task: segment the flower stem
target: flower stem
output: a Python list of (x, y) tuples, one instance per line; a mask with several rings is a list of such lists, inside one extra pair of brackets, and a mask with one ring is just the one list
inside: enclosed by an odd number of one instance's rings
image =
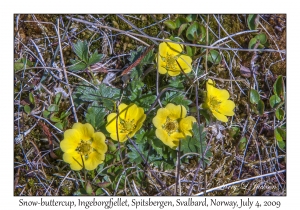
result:
[(89, 65), (88, 68), (88, 69), (92, 77), (94, 85), (95, 83), (96, 85), (96, 79)]
[(177, 192), (180, 178), (180, 159), (181, 153), (180, 155), (181, 144), (181, 140), (179, 140), (179, 143), (177, 153), (177, 162), (176, 167), (177, 167), (176, 171), (177, 171), (176, 179), (175, 194), (176, 196), (178, 192), (178, 190)]

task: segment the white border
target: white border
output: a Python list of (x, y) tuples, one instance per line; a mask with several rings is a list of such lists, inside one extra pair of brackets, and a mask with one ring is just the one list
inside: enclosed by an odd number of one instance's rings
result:
[[(280, 209), (290, 207), (296, 209), (299, 207), (298, 203), (299, 197), (296, 190), (299, 190), (299, 183), (296, 179), (300, 173), (298, 159), (296, 155), (299, 149), (299, 133), (298, 135), (299, 123), (299, 83), (300, 78), (299, 71), (299, 43), (299, 18), (297, 6), (287, 1), (264, 1), (260, 0), (244, 1), (237, 0), (233, 1), (224, 1), (220, 0), (206, 1), (197, 0), (189, 1), (181, 1), (177, 0), (169, 1), (156, 0), (148, 1), (123, 1), (119, 0), (101, 1), (66, 1), (56, 0), (48, 1), (15, 0), (2, 2), (0, 15), (1, 27), (0, 31), (1, 75), (0, 89), (1, 93), (1, 105), (0, 109), (1, 123), (1, 139), (1, 147), (0, 154), (1, 166), (0, 189), (0, 203), (1, 209), (17, 209), (20, 197), (13, 197), (13, 120), (13, 67), (12, 63), (13, 55), (13, 13), (101, 13), (105, 14), (110, 13), (173, 13), (265, 13), (287, 13), (287, 35), (288, 39), (287, 68), (287, 82), (287, 117), (288, 115), (287, 143), (288, 153), (287, 158), (288, 162), (287, 171), (287, 197), (251, 197), (249, 199), (262, 201), (267, 200), (280, 200), (283, 206)], [(55, 197), (55, 200), (76, 200), (79, 198), (71, 197)], [(217, 197), (218, 199), (227, 200), (238, 200), (242, 197)], [(170, 197), (153, 198), (159, 200), (176, 200), (176, 198)], [(33, 197), (27, 197), (24, 199), (40, 199)], [(55, 209), (67, 209), (63, 208), (55, 207)], [(88, 196), (84, 199), (90, 199)], [(109, 199), (102, 197), (101, 199)]]

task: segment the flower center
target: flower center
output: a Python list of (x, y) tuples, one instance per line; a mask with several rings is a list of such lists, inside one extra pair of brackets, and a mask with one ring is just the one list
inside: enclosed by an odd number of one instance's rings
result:
[(167, 56), (162, 58), (162, 59), (165, 63), (165, 66), (162, 66), (168, 71), (172, 71), (173, 69), (173, 72), (176, 68), (177, 66), (176, 60), (178, 59), (178, 56), (174, 56), (167, 54)]
[(120, 121), (119, 128), (121, 133), (128, 133), (128, 134), (132, 132), (136, 127), (136, 122), (135, 124), (134, 119), (130, 120), (124, 120), (120, 119)]
[(76, 151), (86, 159), (88, 159), (88, 155), (93, 151), (93, 148), (91, 146), (92, 141), (91, 140), (89, 141), (85, 141), (81, 140), (80, 144), (79, 142), (77, 149), (76, 147)]
[(166, 122), (162, 127), (163, 129), (167, 131), (168, 135), (170, 135), (175, 132), (178, 132), (178, 124), (177, 120), (171, 120), (168, 116)]
[(210, 97), (210, 105), (211, 109), (216, 110), (214, 111), (218, 111), (219, 107), (220, 107), (221, 101), (218, 100), (214, 97)]

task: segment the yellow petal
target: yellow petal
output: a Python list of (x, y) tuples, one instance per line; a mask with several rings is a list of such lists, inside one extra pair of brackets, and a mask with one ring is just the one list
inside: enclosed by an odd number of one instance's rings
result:
[(135, 119), (135, 121), (138, 121), (138, 119), (142, 118), (144, 114), (144, 109), (140, 107), (136, 106), (138, 105), (133, 104), (132, 106), (128, 108), (128, 112), (126, 116), (126, 119), (129, 120)]
[(104, 154), (107, 152), (107, 145), (105, 143), (105, 138), (104, 134), (100, 132), (96, 132), (93, 137), (93, 141), (91, 145), (91, 147), (99, 153)]
[(174, 69), (169, 69), (168, 72), (169, 75), (172, 76), (176, 76), (180, 74), (181, 72), (180, 68), (179, 67)]
[(164, 61), (163, 60), (160, 55), (158, 58), (158, 62), (157, 60), (158, 64), (158, 72), (161, 74), (166, 74), (167, 72), (166, 67), (165, 69), (166, 65), (166, 62)]
[(191, 134), (190, 130), (192, 130), (192, 126), (195, 121), (196, 123), (196, 119), (194, 117), (190, 116), (187, 117), (182, 119), (181, 119), (179, 124), (180, 130), (185, 134), (183, 135), (187, 135), (191, 136)]
[(87, 123), (83, 124), (79, 123), (75, 123), (72, 128), (72, 129), (76, 129), (80, 134), (80, 138), (83, 140), (90, 140), (94, 133), (94, 129), (91, 124)]
[(187, 73), (191, 72), (192, 68), (191, 65), (192, 61), (191, 57), (185, 55), (181, 55), (177, 60), (180, 66), (185, 73)]
[(164, 57), (168, 54), (171, 55), (176, 55), (180, 54), (183, 50), (183, 45), (178, 44), (169, 42), (164, 42), (160, 44), (159, 45), (159, 54)]
[(165, 124), (167, 118), (170, 114), (170, 111), (168, 109), (164, 108), (160, 108), (160, 110), (159, 108), (155, 117), (154, 117), (152, 121), (155, 127), (157, 128), (161, 128), (163, 124)]
[(208, 95), (213, 92), (213, 89), (211, 88), (213, 88), (215, 84), (213, 80), (209, 79), (208, 80), (206, 83), (207, 95), (208, 93)]
[(142, 126), (146, 118), (146, 114), (143, 114), (141, 117), (141, 119), (140, 117), (136, 123), (136, 127), (132, 132), (130, 135), (131, 138)]
[(185, 133), (185, 136), (192, 136), (193, 135), (192, 131), (185, 131), (184, 135)]
[(175, 145), (176, 143), (177, 145), (178, 146), (179, 141), (184, 138), (184, 134), (180, 132), (175, 132), (171, 134), (170, 137)]
[[(129, 134), (125, 133), (119, 133), (119, 141), (122, 142), (126, 141), (127, 139), (127, 135)], [(118, 141), (117, 134), (118, 133), (111, 133), (110, 135), (111, 139), (116, 140), (114, 141)]]
[(89, 155), (87, 160), (85, 160), (85, 169), (89, 170), (93, 170), (100, 164), (104, 161), (105, 157), (104, 153), (99, 153), (95, 151), (90, 154)]
[(175, 105), (171, 103), (169, 103), (168, 105), (167, 103), (166, 109), (168, 109), (170, 113), (169, 116), (171, 120), (176, 120), (182, 118), (184, 118), (185, 117), (187, 112), (185, 107), (181, 105)]
[(228, 91), (224, 89), (220, 89), (214, 88), (214, 90), (213, 94), (219, 101), (223, 101), (227, 100), (230, 96)]
[(210, 97), (215, 97), (216, 100), (222, 101), (227, 100), (230, 96), (228, 91), (224, 89), (219, 89), (213, 86), (216, 84), (210, 79), (209, 79), (206, 84), (207, 92), (207, 96), (209, 101)]
[(176, 147), (177, 145), (173, 143), (173, 139), (170, 138), (165, 130), (161, 129), (156, 129), (156, 132), (155, 132), (158, 139), (159, 139), (166, 145), (172, 148)]
[(219, 108), (218, 111), (219, 112), (225, 115), (229, 116), (233, 116), (234, 114), (233, 110), (235, 107), (235, 106), (234, 102), (230, 100), (225, 100), (227, 101), (224, 101), (221, 103)]
[[(116, 132), (116, 118), (117, 114), (116, 113), (112, 113), (107, 116), (107, 121), (106, 130), (110, 133)], [(118, 121), (120, 120), (119, 118)]]
[(137, 123), (143, 123), (144, 122), (146, 118), (146, 114), (145, 114), (143, 109), (141, 108), (140, 107), (138, 112), (137, 119)]
[(70, 164), (71, 169), (76, 171), (81, 170), (83, 165), (81, 157), (79, 153), (75, 151), (74, 152), (68, 153), (64, 153), (63, 156), (63, 160), (68, 163)]
[(81, 140), (81, 136), (79, 132), (77, 130), (73, 129), (69, 129), (64, 132), (64, 139), (60, 142), (60, 146), (63, 152), (70, 152), (75, 151), (75, 150), (78, 146)]
[(224, 122), (228, 122), (228, 118), (224, 115), (217, 112), (213, 110), (212, 109), (212, 113), (219, 121)]
[(127, 107), (129, 106), (123, 103), (122, 103), (118, 106), (119, 116), (121, 119), (125, 119), (126, 113), (127, 115), (128, 108)]

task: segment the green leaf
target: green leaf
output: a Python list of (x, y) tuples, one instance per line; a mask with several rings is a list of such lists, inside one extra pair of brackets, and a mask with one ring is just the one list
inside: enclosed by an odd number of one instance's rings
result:
[(229, 136), (233, 138), (237, 136), (240, 132), (240, 128), (238, 127), (231, 127), (231, 129), (229, 131)]
[(259, 43), (263, 45), (267, 42), (267, 37), (265, 33), (261, 33), (257, 35), (254, 37), (261, 42)]
[(273, 90), (275, 94), (275, 95), (279, 96), (279, 97), (283, 95), (283, 85), (284, 87), (283, 78), (281, 74), (276, 80), (273, 86)]
[(258, 24), (256, 20), (256, 19), (258, 15), (250, 14), (249, 16), (248, 14), (247, 23), (250, 30), (253, 30), (257, 29)]
[(185, 18), (180, 16), (178, 17), (177, 17), (175, 21), (176, 25), (176, 28), (178, 28), (184, 24), (187, 24), (188, 22), (189, 21)]
[(87, 194), (91, 195), (93, 191), (92, 187), (89, 181), (87, 181), (86, 184), (86, 190)]
[(144, 83), (139, 80), (135, 80), (131, 82), (130, 83), (126, 88), (126, 92), (128, 96), (131, 101), (135, 101), (137, 99), (141, 97), (142, 91), (143, 86), (144, 88)]
[(54, 113), (50, 115), (50, 120), (53, 122), (60, 122), (61, 121), (60, 118), (59, 118), (54, 114), (56, 113)]
[(35, 100), (33, 95), (31, 91), (29, 94), (29, 97), (30, 103), (34, 105), (35, 104)]
[(77, 60), (71, 60), (73, 59), (70, 60), (73, 65), (69, 67), (69, 70), (72, 71), (81, 71), (86, 69), (87, 68), (87, 64), (84, 63), (84, 62)]
[(273, 108), (277, 106), (281, 101), (281, 99), (276, 95), (272, 95), (269, 100), (271, 108), (272, 107)]
[(28, 114), (30, 114), (31, 110), (30, 106), (29, 105), (25, 105), (24, 107), (24, 111)]
[[(128, 147), (130, 150), (131, 151), (127, 153), (127, 157), (128, 157), (130, 162), (133, 163), (139, 164), (143, 162), (143, 159), (142, 158), (133, 145), (128, 145)], [(145, 155), (144, 152), (144, 144), (136, 144), (138, 149), (141, 153)]]
[(177, 28), (176, 25), (176, 23), (174, 21), (170, 20), (166, 20), (166, 22), (165, 20), (163, 24), (167, 26), (169, 29), (174, 30)]
[(239, 150), (242, 151), (246, 148), (247, 141), (246, 137), (244, 137), (240, 139), (239, 146)]
[(221, 60), (221, 56), (218, 51), (214, 50), (210, 50), (207, 58), (208, 60), (209, 61), (214, 64), (219, 64)]
[(136, 60), (140, 58), (146, 48), (141, 46), (140, 46), (136, 49), (138, 50), (132, 51), (130, 53), (130, 57), (128, 59), (130, 63), (134, 63)]
[(188, 105), (189, 105), (193, 102), (187, 98), (183, 94), (179, 94), (177, 93), (174, 98), (172, 98), (170, 102), (175, 104), (178, 105), (183, 105), (187, 110), (188, 112), (189, 108)]
[(277, 141), (282, 141), (286, 139), (286, 131), (279, 127), (278, 127), (274, 130), (274, 134)]
[(257, 106), (257, 110), (258, 108), (259, 115), (263, 115), (264, 113), (265, 106), (263, 101), (261, 100), (259, 100)]
[(74, 193), (75, 196), (80, 196), (88, 194), (87, 193), (85, 189), (84, 188), (80, 188), (75, 192)]
[(161, 162), (162, 168), (164, 171), (169, 170), (173, 170), (174, 168), (175, 167), (173, 162), (169, 161), (170, 162), (163, 161)]
[(114, 152), (117, 148), (115, 144), (110, 140), (108, 140), (107, 143), (109, 150), (109, 151)]
[(20, 62), (15, 62), (14, 65), (14, 70), (17, 71), (24, 69), (25, 65), (24, 63)]
[(185, 18), (189, 21), (187, 22), (192, 22), (196, 20), (197, 15), (195, 14), (191, 14), (189, 15)]
[(275, 115), (278, 120), (283, 120), (284, 119), (284, 115), (285, 113), (282, 109), (278, 108), (277, 110), (276, 108)]
[(211, 120), (211, 116), (208, 111), (208, 109), (202, 109), (201, 108), (200, 113), (205, 119), (207, 124), (209, 124), (210, 120)]
[(92, 65), (101, 61), (104, 56), (104, 54), (98, 54), (97, 50), (95, 50), (95, 51), (91, 56), (89, 59), (89, 60), (88, 64), (91, 65)]
[(59, 110), (59, 108), (57, 104), (51, 104), (48, 108), (47, 110), (50, 112), (58, 112)]
[(182, 78), (178, 77), (172, 77), (169, 81), (169, 86), (172, 87), (179, 89), (183, 89), (184, 87)]
[(108, 113), (104, 110), (106, 109), (99, 106), (98, 102), (93, 102), (88, 109), (86, 115), (85, 114), (86, 121), (92, 125), (95, 129), (95, 130), (99, 130), (101, 126), (105, 125), (106, 122), (105, 117), (107, 114)]
[(139, 65), (143, 65), (141, 66), (149, 64), (153, 64), (153, 62), (156, 56), (153, 52), (153, 48), (151, 51), (150, 49), (150, 53), (149, 51), (142, 60)]
[[(131, 70), (130, 78), (133, 80), (135, 80), (139, 79), (144, 72), (143, 66), (148, 64), (152, 64), (154, 59), (155, 59), (155, 55), (153, 52), (153, 50), (151, 50), (140, 62), (138, 65)], [(139, 46), (136, 51), (131, 51), (130, 56), (128, 59), (130, 63), (134, 63), (135, 61), (141, 57), (141, 55), (145, 52), (146, 48), (141, 46)]]
[(64, 126), (62, 122), (58, 122), (54, 124), (56, 125), (55, 126), (61, 130), (64, 130)]
[(156, 95), (151, 94), (153, 93), (147, 93), (149, 94), (144, 94), (140, 97), (138, 97), (136, 102), (138, 106), (142, 107), (146, 110), (145, 111), (149, 109), (156, 99), (157, 98)]
[(188, 111), (189, 109), (188, 105), (191, 104), (191, 101), (184, 96), (183, 94), (176, 92), (167, 92), (162, 102), (165, 107), (168, 103), (173, 103), (177, 105), (181, 105), (185, 106), (185, 107)]
[(44, 110), (43, 112), (43, 116), (44, 118), (48, 118), (50, 115), (52, 113), (47, 110)]
[(187, 27), (189, 25), (186, 23), (184, 24), (183, 24), (179, 27), (178, 32), (178, 36), (180, 36)]
[(248, 49), (254, 49), (255, 44), (256, 46), (257, 40), (256, 38), (252, 38), (249, 42), (248, 47)]
[(252, 89), (251, 88), (250, 95), (250, 102), (253, 104), (258, 104), (259, 100), (260, 100), (260, 96), (258, 92), (256, 90)]
[(114, 110), (115, 102), (115, 101), (119, 99), (120, 95), (120, 89), (109, 87), (111, 86), (106, 86), (105, 84), (101, 84), (97, 87), (100, 89), (95, 89), (92, 87), (83, 86), (79, 86), (74, 94), (76, 94), (81, 100), (90, 102), (97, 101), (104, 104), (102, 105), (109, 110)]
[(147, 142), (147, 132), (148, 132), (150, 131), (145, 132), (145, 131), (143, 128), (139, 130), (138, 133), (135, 134), (135, 138), (136, 138), (135, 142), (139, 144), (142, 144)]
[(59, 102), (62, 96), (62, 94), (63, 93), (59, 92), (55, 95), (55, 98), (54, 103), (58, 105), (59, 105)]
[(99, 187), (96, 191), (95, 195), (96, 193), (96, 197), (97, 196), (101, 195), (103, 192), (104, 191), (100, 188)]
[(278, 145), (278, 147), (282, 150), (284, 150), (286, 146), (284, 141), (277, 141)]
[(195, 48), (197, 47), (194, 47), (186, 46), (187, 54), (188, 56), (193, 57), (195, 54), (197, 49)]
[(84, 41), (77, 41), (76, 45), (75, 43), (74, 46), (74, 51), (79, 58), (86, 63), (88, 63), (88, 44), (86, 40)]
[(69, 116), (71, 113), (67, 111), (63, 111), (60, 115), (60, 119), (62, 120)]
[(164, 156), (164, 152), (163, 151), (164, 145), (162, 141), (155, 137), (154, 137), (152, 141), (150, 141), (150, 143), (153, 148), (159, 155)]
[(203, 153), (206, 149), (206, 142), (205, 135), (206, 137), (206, 132), (203, 131), (204, 126), (202, 125), (200, 125), (200, 134), (199, 132), (199, 128), (197, 123), (193, 123), (192, 130), (193, 135), (192, 137), (188, 136), (185, 139), (181, 140), (181, 151), (183, 151), (183, 154), (193, 152), (201, 154), (200, 137), (201, 134), (202, 146)]
[(17, 71), (25, 68), (29, 68), (29, 67), (33, 66), (33, 62), (32, 62), (26, 58), (20, 58), (22, 59), (18, 59), (15, 63), (14, 61), (14, 70)]
[(186, 36), (188, 40), (193, 41), (197, 39), (202, 39), (205, 35), (204, 30), (205, 32), (205, 28), (197, 22), (195, 22), (189, 26), (186, 32)]

